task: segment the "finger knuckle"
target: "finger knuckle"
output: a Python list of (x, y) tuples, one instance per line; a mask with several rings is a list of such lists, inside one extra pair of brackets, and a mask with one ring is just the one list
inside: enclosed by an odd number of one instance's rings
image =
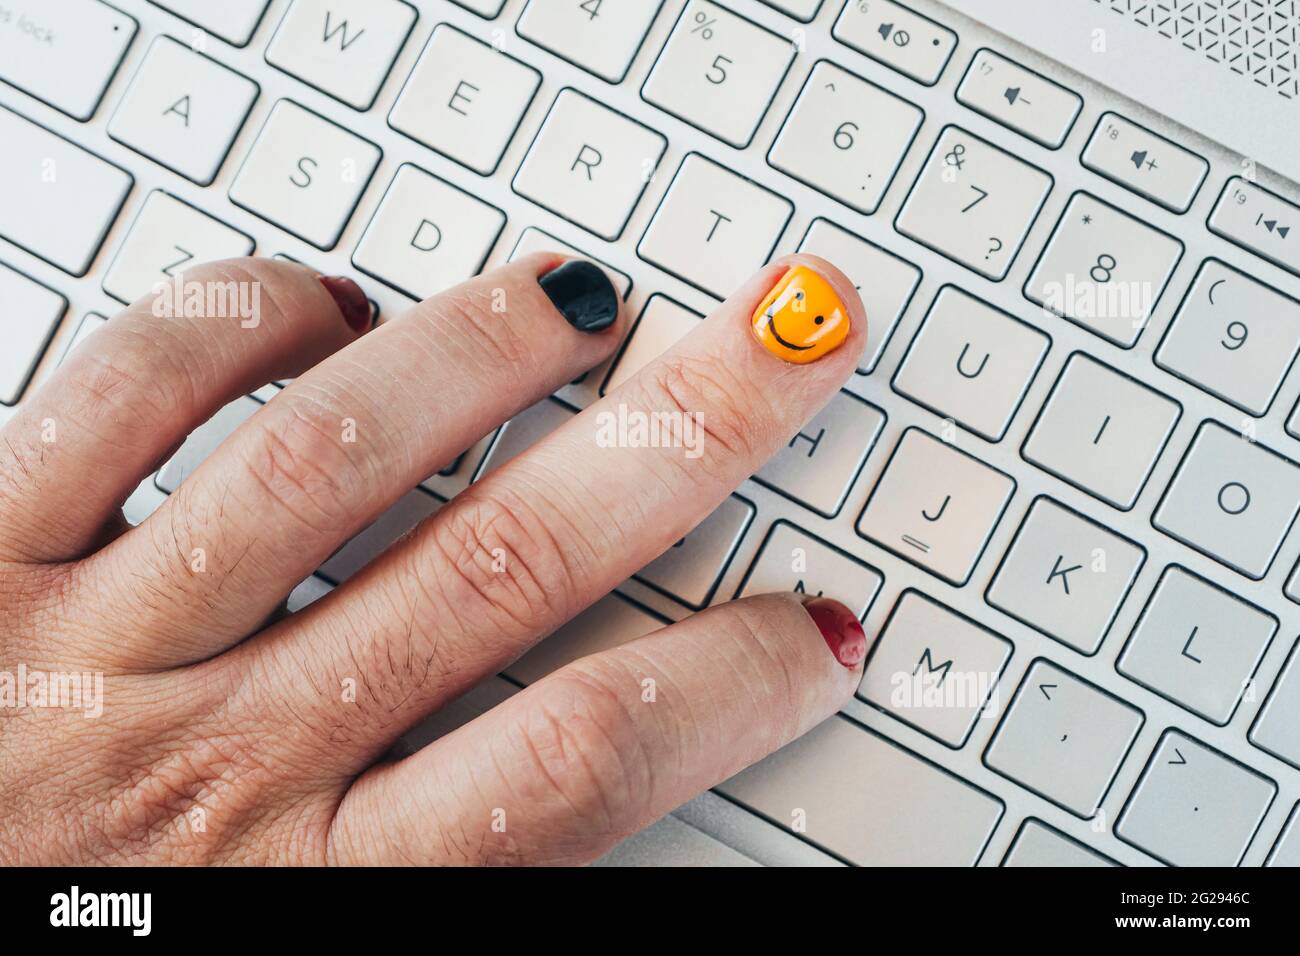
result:
[(152, 437), (154, 416), (140, 414), (143, 402), (156, 407), (189, 409), (194, 403), (193, 381), (187, 374), (173, 374), (168, 355), (138, 335), (125, 331), (101, 343), (103, 348), (80, 357), (70, 368), (62, 406), (72, 419), (97, 432), (100, 422), (109, 422), (119, 441), (132, 441), (132, 431), (146, 431)]
[(627, 702), (641, 698), (626, 696), (579, 666), (571, 666), (548, 679), (538, 690), (535, 704), (525, 712), (520, 728), (524, 756), (536, 773), (533, 779), (540, 799), (559, 803), (572, 810), (572, 820), (589, 834), (618, 832), (642, 816), (651, 799), (653, 780), (652, 765), (640, 727)]
[(469, 624), (486, 620), (532, 629), (551, 621), (560, 621), (578, 607), (578, 578), (572, 560), (549, 529), (547, 515), (519, 497), (506, 492), (476, 493), (473, 488), (442, 513), (433, 526), (430, 541), (436, 567), (434, 574), (444, 592), (444, 603)]
[(286, 393), (254, 419), (257, 433), (244, 452), (242, 464), (248, 476), (262, 491), (279, 513), (294, 518), (312, 532), (317, 534), (335, 531), (340, 523), (347, 523), (369, 480), (362, 467), (348, 451), (344, 440), (345, 418), (314, 402), (296, 400)]
[(697, 419), (707, 441), (716, 449), (704, 455), (705, 460), (751, 459), (763, 445), (770, 421), (769, 403), (760, 391), (713, 359), (689, 355), (676, 355), (657, 363), (650, 372), (646, 385), (650, 407)]
[[(425, 328), (442, 343), (455, 343), (459, 354), (469, 357), (487, 373), (516, 375), (534, 365), (535, 344), (520, 332), (493, 300), (496, 291), (491, 289), (467, 286), (439, 296), (431, 304), (431, 320)], [(509, 297), (504, 300), (508, 309)]]

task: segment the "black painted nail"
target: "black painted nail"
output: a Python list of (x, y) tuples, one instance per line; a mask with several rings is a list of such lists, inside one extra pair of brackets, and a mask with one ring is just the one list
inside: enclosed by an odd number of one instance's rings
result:
[(570, 260), (539, 277), (538, 282), (547, 296), (573, 327), (584, 332), (596, 332), (607, 328), (615, 322), (619, 307), (618, 294), (604, 270), (587, 260)]

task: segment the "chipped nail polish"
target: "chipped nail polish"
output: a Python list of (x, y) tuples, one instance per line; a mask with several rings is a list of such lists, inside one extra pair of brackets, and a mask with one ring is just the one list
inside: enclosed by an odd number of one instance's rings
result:
[(754, 335), (768, 351), (787, 362), (798, 364), (811, 363), (839, 347), (847, 338), (850, 328), (849, 315), (830, 283), (814, 270), (801, 264), (790, 268), (755, 311), (751, 322)]
[(334, 276), (322, 276), (319, 280), (334, 299), (348, 325), (359, 334), (369, 330), (373, 319), (372, 308), (364, 292), (356, 282), (346, 277)]
[(831, 599), (818, 597), (804, 601), (804, 608), (817, 626), (830, 650), (840, 665), (850, 669), (856, 668), (866, 658), (867, 644), (865, 632), (860, 622), (848, 607)]

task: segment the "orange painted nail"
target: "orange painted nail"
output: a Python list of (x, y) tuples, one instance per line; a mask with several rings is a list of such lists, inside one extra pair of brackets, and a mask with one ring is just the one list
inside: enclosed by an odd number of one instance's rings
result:
[(752, 329), (759, 342), (773, 354), (787, 362), (802, 364), (813, 362), (837, 348), (846, 340), (850, 329), (849, 315), (830, 283), (814, 270), (805, 266), (792, 266), (758, 307), (752, 318)]

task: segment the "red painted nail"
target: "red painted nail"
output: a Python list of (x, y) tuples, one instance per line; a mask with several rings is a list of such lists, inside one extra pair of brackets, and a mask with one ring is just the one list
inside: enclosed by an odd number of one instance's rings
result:
[(846, 668), (855, 669), (866, 658), (867, 644), (865, 632), (860, 622), (848, 607), (832, 599), (817, 597), (805, 601), (804, 608), (817, 626), (828, 646), (838, 662)]
[(359, 334), (369, 329), (372, 321), (372, 311), (370, 303), (364, 292), (356, 282), (349, 278), (340, 276), (325, 276), (320, 278), (321, 283), (334, 299), (348, 325)]

